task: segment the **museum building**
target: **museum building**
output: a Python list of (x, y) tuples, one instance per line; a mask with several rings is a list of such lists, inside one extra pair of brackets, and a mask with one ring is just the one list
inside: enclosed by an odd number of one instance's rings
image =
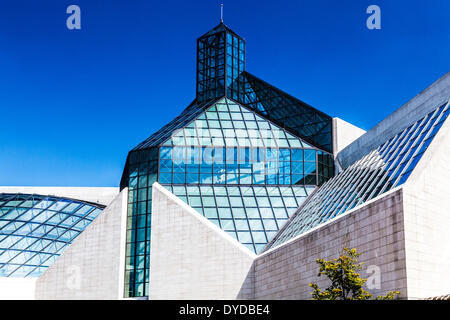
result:
[(196, 96), (180, 115), (132, 149), (127, 156), (119, 188), (0, 187), (0, 298), (51, 299), (311, 299), (309, 282), (327, 285), (326, 279), (317, 278), (316, 258), (336, 258), (345, 247), (357, 248), (365, 264), (379, 271), (380, 282), (368, 291), (377, 295), (399, 289), (401, 299), (420, 299), (449, 294), (450, 278), (446, 274), (450, 267), (450, 201), (445, 192), (450, 189), (450, 125), (448, 121), (450, 93), (450, 72), (443, 76), (367, 132), (339, 118), (332, 117), (247, 72), (244, 40), (222, 22), (197, 39)]

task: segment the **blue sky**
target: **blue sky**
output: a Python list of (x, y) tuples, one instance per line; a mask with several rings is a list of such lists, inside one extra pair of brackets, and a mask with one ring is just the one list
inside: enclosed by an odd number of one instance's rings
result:
[[(0, 8), (0, 185), (53, 186), (118, 186), (127, 153), (132, 148), (177, 115), (195, 98), (195, 58), (196, 38), (219, 23), (219, 0), (173, 1), (154, 1), (42, 0), (38, 1), (2, 0)], [(332, 116), (337, 116), (368, 130), (450, 69), (450, 0), (413, 1), (397, 0), (288, 1), (224, 0), (224, 19), (226, 24), (247, 40), (246, 70)], [(381, 7), (381, 30), (367, 30), (365, 9), (373, 3)], [(81, 8), (81, 30), (67, 30), (66, 25), (66, 7), (74, 3)]]

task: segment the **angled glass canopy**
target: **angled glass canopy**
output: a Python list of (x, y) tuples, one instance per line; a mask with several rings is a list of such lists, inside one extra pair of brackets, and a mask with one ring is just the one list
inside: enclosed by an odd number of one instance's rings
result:
[(159, 183), (190, 184), (194, 183), (213, 184), (262, 184), (283, 185), (298, 184), (315, 185), (320, 184), (332, 176), (333, 164), (332, 156), (314, 148), (300, 139), (290, 134), (230, 99), (223, 98), (211, 106), (195, 120), (182, 129), (173, 133), (173, 136), (162, 144), (160, 149), (159, 178)]
[(314, 193), (293, 217), (289, 223), (274, 239), (267, 248), (277, 246), (297, 236), (378, 196), (392, 189), (405, 183), (444, 122), (450, 112), (449, 103), (446, 103), (423, 118), (397, 134), (330, 180)]
[(284, 224), (290, 216), (314, 189), (314, 187), (294, 186), (238, 186), (200, 185), (186, 186), (165, 185), (165, 187), (219, 227), (253, 252), (260, 252), (268, 242)]
[(242, 89), (244, 93), (243, 100), (241, 95), (233, 96), (235, 98), (246, 106), (260, 114), (313, 145), (327, 152), (333, 152), (332, 143), (332, 118), (296, 98), (289, 95), (247, 72), (241, 74), (241, 83), (245, 84)]
[(31, 194), (9, 194), (1, 193), (0, 198), (0, 277), (39, 277), (67, 247), (103, 210), (104, 206), (63, 198)]
[(216, 101), (212, 101), (201, 103), (196, 102), (198, 101), (193, 101), (182, 113), (159, 130), (153, 134), (148, 138), (135, 147), (132, 151), (140, 150), (145, 149), (152, 147), (158, 146), (167, 140), (177, 130), (185, 126), (189, 123), (195, 119), (211, 105)]
[(313, 149), (314, 147), (294, 136), (243, 106), (227, 98), (222, 98), (207, 107), (204, 113), (197, 116), (195, 120), (188, 124), (181, 130), (174, 132), (170, 139), (161, 144), (166, 146), (187, 145), (212, 146), (218, 147), (221, 146), (262, 147), (273, 148), (282, 147), (309, 148)]

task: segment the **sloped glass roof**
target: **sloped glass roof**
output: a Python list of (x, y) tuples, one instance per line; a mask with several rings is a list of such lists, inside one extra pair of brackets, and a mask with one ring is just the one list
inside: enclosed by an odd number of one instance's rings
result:
[[(314, 148), (313, 146), (289, 133), (280, 127), (261, 117), (255, 115), (249, 110), (228, 98), (222, 98), (200, 104), (195, 101), (192, 103), (177, 117), (137, 146), (132, 151), (163, 145), (179, 145), (183, 143), (187, 146), (197, 142), (201, 145), (209, 146), (213, 145), (222, 146), (226, 138), (229, 143), (233, 139), (238, 146), (238, 140), (247, 147), (252, 146), (251, 141), (255, 146), (262, 147), (261, 143), (265, 143), (273, 147), (277, 146), (275, 141), (278, 141), (280, 147), (287, 147)], [(240, 119), (232, 119), (231, 116), (236, 117)], [(228, 137), (224, 135), (233, 135), (234, 131), (234, 136)], [(192, 141), (186, 141), (186, 139), (192, 139)], [(207, 110), (206, 114), (201, 114)], [(239, 138), (237, 135), (243, 135)]]
[[(231, 99), (222, 98), (208, 108), (194, 120), (179, 130), (175, 131), (169, 139), (161, 144), (159, 155), (159, 182), (253, 251), (259, 252), (287, 219), (315, 188), (317, 184), (317, 169), (322, 175), (323, 167), (332, 166), (332, 156), (328, 154), (324, 165), (325, 153), (316, 149)], [(318, 162), (323, 166), (319, 171)]]
[(257, 253), (261, 251), (288, 219), (291, 215), (314, 189), (314, 187), (294, 186), (220, 186), (203, 185), (183, 186), (168, 186), (163, 186), (173, 193), (238, 241), (252, 251)]
[(236, 34), (232, 29), (227, 26), (222, 22), (220, 22), (217, 26), (207, 32), (200, 37), (201, 38), (207, 37), (214, 34), (222, 32), (227, 32), (232, 34), (237, 37), (242, 38)]
[(332, 118), (294, 97), (256, 77), (247, 72), (243, 72), (239, 78), (240, 82), (244, 84), (244, 88), (238, 90), (244, 91), (243, 99), (239, 92), (231, 94), (233, 98), (242, 103), (247, 107), (261, 114), (269, 120), (273, 121), (277, 124), (299, 137), (307, 141), (316, 147), (328, 152), (332, 152)]
[(234, 146), (249, 147), (266, 147), (273, 148), (282, 147), (305, 148), (314, 148), (300, 139), (290, 134), (284, 130), (235, 102), (227, 98), (223, 98), (213, 104), (203, 113), (197, 116), (194, 121), (186, 125), (183, 129), (173, 132), (172, 136), (165, 142), (161, 145), (168, 146), (186, 145), (205, 146), (212, 146), (216, 147), (225, 146), (230, 147)]
[(99, 205), (69, 199), (39, 195), (27, 194), (9, 194), (1, 193), (0, 198), (0, 277), (37, 277), (41, 275), (79, 234), (100, 214), (104, 207)]
[(301, 234), (378, 196), (392, 189), (405, 183), (450, 112), (449, 103), (446, 103), (399, 133), (340, 173), (326, 183), (311, 196), (307, 201), (294, 215), (287, 225), (276, 236), (268, 246), (269, 248), (277, 246)]
[(182, 113), (159, 130), (153, 134), (148, 138), (131, 150), (132, 151), (158, 146), (170, 137), (174, 131), (181, 128), (191, 122), (203, 112), (204, 112), (207, 107), (215, 103), (215, 101), (211, 101), (202, 103), (198, 103), (195, 99)]

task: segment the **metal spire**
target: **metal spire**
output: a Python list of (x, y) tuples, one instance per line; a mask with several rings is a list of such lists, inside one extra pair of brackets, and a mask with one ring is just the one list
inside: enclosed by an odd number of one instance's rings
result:
[(221, 3), (220, 6), (220, 22), (223, 23), (223, 3)]

